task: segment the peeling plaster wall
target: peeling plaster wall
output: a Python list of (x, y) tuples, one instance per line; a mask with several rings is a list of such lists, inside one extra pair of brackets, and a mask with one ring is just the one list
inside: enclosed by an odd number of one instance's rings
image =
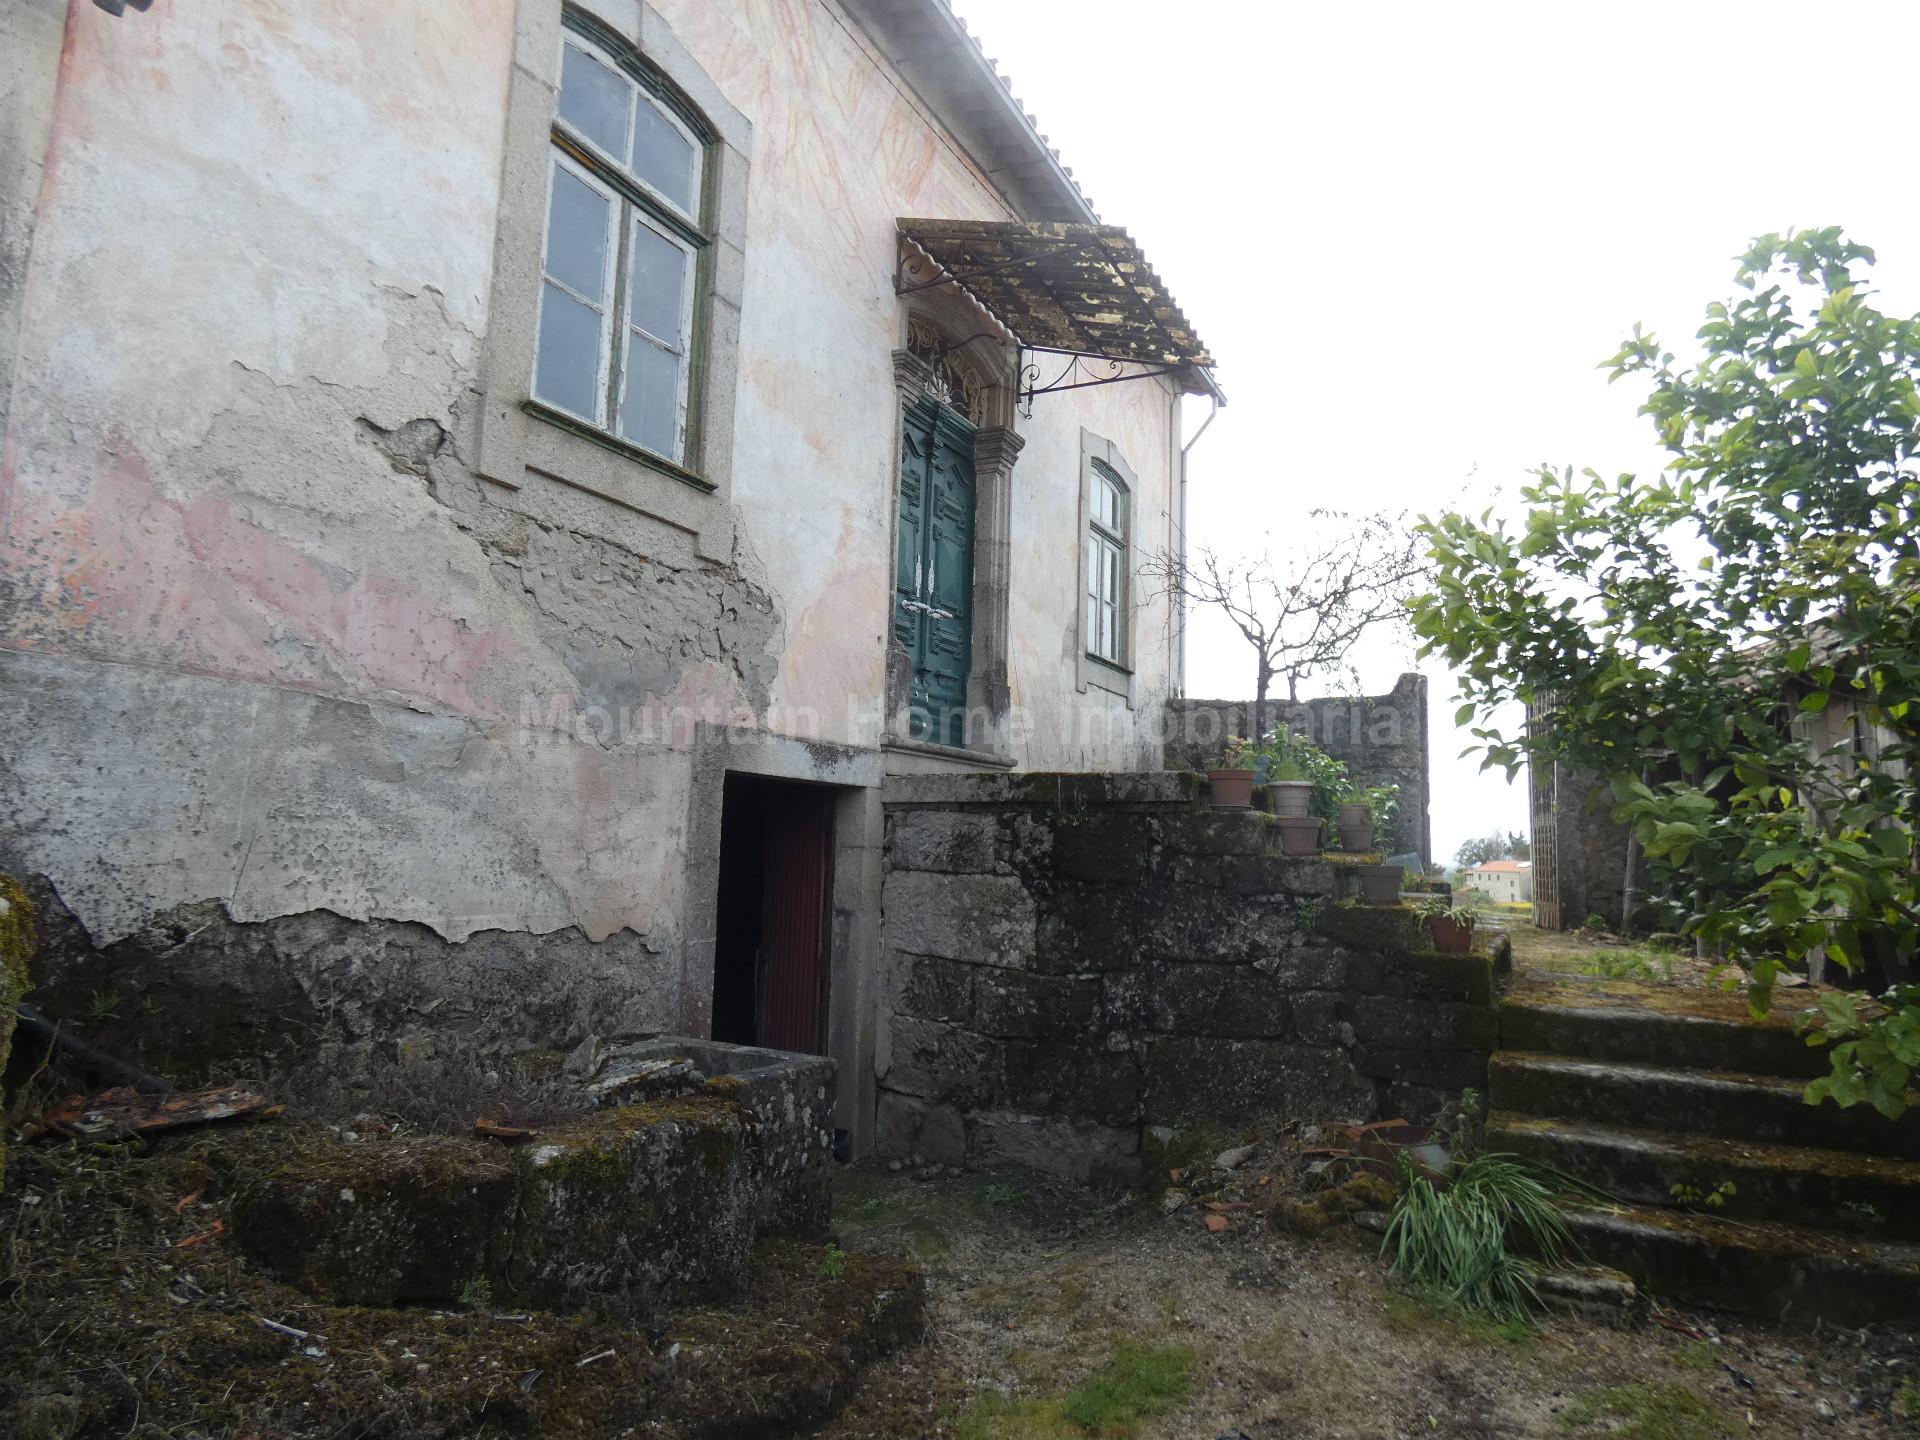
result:
[[(59, 48), (57, 81), (22, 48), (6, 56), (5, 137), (22, 137), (0, 168), (0, 343), (11, 335), (0, 487), (0, 867), (29, 876), (64, 918), (46, 979), (73, 996), (100, 984), (149, 992), (193, 973), (258, 999), (275, 964), (288, 967), (287, 1025), (362, 1044), (370, 1024), (430, 1029), (456, 1010), (503, 1045), (568, 1043), (590, 1028), (669, 1029), (698, 1012), (700, 977), (686, 973), (689, 817), (698, 807), (691, 734), (554, 729), (552, 705), (687, 707), (741, 726), (858, 747), (879, 741), (894, 491), (895, 216), (1005, 216), (999, 196), (831, 5), (667, 0), (658, 7), (682, 43), (754, 125), (733, 491), (739, 537), (730, 563), (703, 561), (672, 529), (589, 493), (532, 476), (519, 490), (488, 483), (472, 469), (516, 21), (514, 0), (431, 6), (166, 0), (123, 17), (35, 0), (4, 22)], [(1167, 687), (1162, 615), (1139, 620), (1139, 708), (1073, 693), (1080, 427), (1111, 437), (1139, 474), (1142, 532), (1165, 524), (1170, 397), (1158, 381), (1039, 401), (1015, 479), (1013, 689), (1032, 722), (1017, 745), (1022, 765), (1157, 764), (1150, 722)], [(1086, 740), (1072, 710), (1118, 714)]]
[[(894, 561), (887, 539), (897, 489), (892, 351), (900, 344), (900, 305), (894, 289), (898, 217), (1017, 219), (980, 171), (928, 117), (855, 24), (831, 4), (656, 0), (656, 8), (754, 127), (734, 497), (756, 558), (786, 617), (786, 646), (772, 700), (794, 722), (818, 718), (821, 739), (866, 746), (878, 743)], [(1159, 380), (1040, 397), (1017, 427), (1025, 443), (1014, 471), (1010, 681), (1015, 709), (1014, 758), (1021, 768), (1158, 768), (1158, 700), (1169, 692), (1165, 606), (1155, 601), (1136, 618), (1140, 692), (1134, 707), (1101, 692), (1076, 693), (1074, 628), (1078, 598), (1080, 431), (1083, 426), (1117, 443), (1138, 475), (1142, 550), (1165, 542), (1170, 496), (1170, 395)]]

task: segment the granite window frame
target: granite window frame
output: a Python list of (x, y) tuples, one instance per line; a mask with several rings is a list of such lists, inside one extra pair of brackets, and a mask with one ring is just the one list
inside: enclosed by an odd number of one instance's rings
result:
[[(731, 498), (751, 126), (645, 0), (521, 0), (507, 101), (506, 141), (488, 320), (481, 356), (481, 407), (476, 468), (485, 478), (513, 490), (542, 479), (561, 482), (663, 523), (688, 537), (697, 555), (724, 562), (732, 557), (734, 523)], [(704, 238), (688, 300), (685, 424), (678, 457), (659, 454), (597, 423), (535, 398), (534, 383), (547, 245), (549, 189), (558, 157), (583, 142), (557, 117), (565, 39), (581, 37), (674, 114), (701, 142), (700, 187), (693, 210), (680, 212), (681, 239)], [(658, 231), (672, 205), (665, 198), (646, 205), (644, 218)], [(632, 225), (637, 208), (622, 211), (621, 225)]]

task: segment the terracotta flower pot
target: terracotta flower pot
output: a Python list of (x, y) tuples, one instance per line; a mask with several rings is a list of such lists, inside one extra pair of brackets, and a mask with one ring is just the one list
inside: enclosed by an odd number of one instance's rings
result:
[(1282, 852), (1290, 856), (1311, 856), (1320, 853), (1320, 833), (1325, 822), (1318, 817), (1280, 816), (1276, 822), (1279, 828)]
[(1308, 817), (1312, 785), (1307, 781), (1276, 780), (1268, 782), (1267, 788), (1272, 811), (1277, 817), (1298, 818)]
[(1248, 808), (1251, 803), (1256, 772), (1252, 768), (1240, 769), (1220, 769), (1207, 771), (1211, 803), (1215, 808)]
[(1359, 865), (1355, 869), (1363, 902), (1371, 906), (1389, 907), (1398, 905), (1400, 898), (1400, 887), (1404, 873), (1400, 865)]
[(1428, 919), (1429, 930), (1436, 950), (1445, 953), (1467, 953), (1471, 950), (1474, 927), (1469, 924), (1463, 924), (1444, 916), (1433, 916)]
[(1342, 803), (1338, 813), (1338, 828), (1341, 850), (1353, 853), (1362, 853), (1372, 850), (1374, 842), (1374, 828), (1371, 808), (1363, 803)]

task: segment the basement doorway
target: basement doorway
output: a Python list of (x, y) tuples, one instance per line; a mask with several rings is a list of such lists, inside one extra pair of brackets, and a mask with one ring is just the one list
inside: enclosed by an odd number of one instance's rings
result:
[(810, 1054), (826, 1054), (829, 993), (834, 789), (824, 786), (729, 772), (724, 779), (711, 1034), (715, 1040)]

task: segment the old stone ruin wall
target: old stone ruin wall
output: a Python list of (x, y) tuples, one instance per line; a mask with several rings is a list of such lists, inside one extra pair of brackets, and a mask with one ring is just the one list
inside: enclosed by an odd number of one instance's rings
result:
[(877, 1059), (879, 1148), (944, 1163), (1022, 1163), (1089, 1182), (1133, 1181), (1142, 1174), (1142, 1134), (1160, 1124), (1286, 1119), (1428, 1118), (1464, 1086), (1483, 1087), (1497, 1025), (1488, 959), (1427, 953), (1411, 910), (1367, 910), (1346, 896), (1349, 861), (1280, 856), (1271, 821), (1255, 812), (1211, 812), (1197, 776), (1167, 774), (898, 777), (887, 785), (882, 988)]
[(1429, 862), (1433, 860), (1428, 816), (1430, 760), (1427, 679), (1411, 671), (1401, 675), (1390, 693), (1372, 696), (1327, 696), (1296, 702), (1269, 699), (1256, 726), (1252, 719), (1253, 702), (1183, 698), (1168, 701), (1167, 767), (1203, 770), (1220, 766), (1232, 738), (1270, 732), (1284, 723), (1347, 766), (1352, 780), (1363, 786), (1391, 784), (1399, 787), (1399, 804), (1391, 835), (1381, 839), (1390, 854), (1417, 853)]

